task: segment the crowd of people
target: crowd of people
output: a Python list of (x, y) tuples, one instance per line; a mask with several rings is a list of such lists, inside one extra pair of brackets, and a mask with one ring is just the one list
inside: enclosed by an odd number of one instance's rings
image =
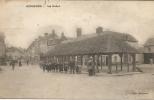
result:
[[(70, 60), (72, 61), (65, 61), (64, 63), (50, 62), (52, 61), (48, 62), (40, 63), (40, 67), (43, 71), (44, 72), (62, 72), (76, 74), (74, 73), (79, 74), (81, 73), (81, 66), (76, 64), (74, 60)], [(87, 63), (87, 67), (89, 74), (89, 76), (91, 76), (95, 75), (95, 66), (94, 68), (95, 65), (92, 58), (91, 57)]]
[(75, 65), (75, 62), (74, 61), (66, 62), (68, 61), (64, 62), (63, 64), (61, 63), (52, 62), (40, 63), (40, 67), (45, 73), (45, 71), (48, 72), (53, 72), (51, 71), (56, 72), (63, 72), (68, 73), (69, 72), (73, 74), (78, 73), (76, 74), (80, 74), (81, 73), (81, 69), (80, 66)]
[(16, 70), (15, 69), (16, 64), (18, 64), (20, 68), (22, 65), (22, 64), (21, 60), (17, 61), (18, 60), (11, 60), (10, 62), (10, 66), (12, 66), (12, 70)]
[[(78, 65), (76, 61), (72, 59), (70, 61), (66, 61), (62, 63), (60, 63), (52, 61), (45, 62), (45, 61), (40, 63), (40, 67), (43, 71), (44, 72), (62, 72), (66, 73), (79, 74), (81, 73), (81, 65)], [(86, 66), (87, 64), (87, 68), (89, 75), (90, 76), (96, 75), (95, 74), (95, 64), (92, 57), (90, 57), (89, 60), (88, 59)], [(9, 64), (10, 64), (11, 67), (12, 65), (12, 70), (15, 70), (16, 65), (17, 66), (21, 67), (22, 65), (22, 64), (21, 60), (17, 61), (18, 60), (11, 60)], [(27, 63), (28, 66), (29, 64), (29, 62), (25, 62)]]

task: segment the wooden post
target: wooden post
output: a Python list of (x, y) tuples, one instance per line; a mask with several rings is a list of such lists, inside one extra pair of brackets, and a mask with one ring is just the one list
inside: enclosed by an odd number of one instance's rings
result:
[(102, 69), (102, 54), (101, 56), (101, 71)]
[(133, 69), (131, 70), (135, 71), (136, 67), (136, 54), (132, 54), (133, 62)]
[(61, 63), (61, 56), (60, 55), (58, 60), (60, 65)]
[(129, 72), (129, 54), (127, 52), (127, 72)]
[(83, 64), (83, 56), (81, 54), (80, 58), (81, 62), (81, 67)]
[(62, 65), (64, 68), (64, 56), (62, 56)]
[(123, 58), (123, 53), (120, 53), (119, 55), (120, 57), (120, 61), (121, 59), (120, 63), (121, 67), (121, 72), (123, 68), (123, 61), (122, 56)]
[(98, 73), (99, 71), (99, 66), (98, 65), (99, 61), (98, 63), (99, 59), (99, 55), (95, 55), (96, 59), (95, 57), (95, 64), (97, 71)]
[(58, 56), (56, 56), (56, 63), (58, 63)]
[(108, 73), (111, 74), (112, 74), (112, 54), (109, 54), (108, 57)]
[(95, 59), (95, 55), (92, 55), (93, 59), (94, 67), (93, 71), (95, 76), (95, 65), (96, 67)]
[(67, 61), (67, 56), (64, 57), (64, 62)]
[(114, 61), (115, 62), (116, 72), (118, 72), (118, 65), (117, 56), (115, 56)]
[(116, 61), (116, 72), (118, 72), (118, 66)]
[(59, 58), (59, 62), (61, 65), (62, 61), (62, 56), (60, 56)]
[(79, 58), (79, 56), (75, 56), (76, 61), (74, 62), (76, 62), (76, 66), (80, 65), (78, 64)]

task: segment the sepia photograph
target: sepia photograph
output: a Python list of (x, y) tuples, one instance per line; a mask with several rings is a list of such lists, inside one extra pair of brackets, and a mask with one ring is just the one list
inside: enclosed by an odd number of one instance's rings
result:
[(154, 1), (137, 1), (97, 0), (0, 0), (0, 100), (7, 99), (7, 100), (18, 99), (32, 100), (36, 99), (41, 100), (154, 100)]

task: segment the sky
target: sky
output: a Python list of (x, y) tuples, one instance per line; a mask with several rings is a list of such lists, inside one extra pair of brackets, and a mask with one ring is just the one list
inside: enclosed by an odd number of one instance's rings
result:
[(117, 32), (128, 33), (134, 36), (138, 40), (141, 45), (150, 37), (154, 37), (154, 1), (60, 1), (57, 3), (57, 1), (49, 0), (48, 4), (56, 4), (60, 4), (61, 7), (53, 8), (44, 7), (40, 8), (34, 8), (26, 7), (26, 5), (39, 4), (43, 4), (45, 0), (0, 0), (0, 35), (1, 33), (5, 34), (6, 41), (7, 45), (20, 47), (25, 48), (29, 46), (32, 41), (40, 35), (42, 35), (46, 32), (51, 33), (54, 28), (59, 36), (63, 30), (66, 36), (72, 37), (76, 37), (76, 28), (81, 26), (83, 33), (81, 34), (88, 34), (95, 33), (96, 27), (101, 26), (106, 30), (117, 31)]

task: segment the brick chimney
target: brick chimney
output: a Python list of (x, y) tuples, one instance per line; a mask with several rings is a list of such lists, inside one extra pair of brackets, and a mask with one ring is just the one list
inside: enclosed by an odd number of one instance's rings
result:
[(61, 40), (66, 40), (67, 39), (63, 31), (61, 34)]
[(44, 36), (48, 36), (48, 33), (44, 33)]
[(99, 27), (96, 28), (96, 34), (101, 35), (99, 34), (103, 33), (103, 28), (99, 26)]
[(76, 32), (77, 38), (82, 36), (82, 29), (81, 28), (77, 28)]

